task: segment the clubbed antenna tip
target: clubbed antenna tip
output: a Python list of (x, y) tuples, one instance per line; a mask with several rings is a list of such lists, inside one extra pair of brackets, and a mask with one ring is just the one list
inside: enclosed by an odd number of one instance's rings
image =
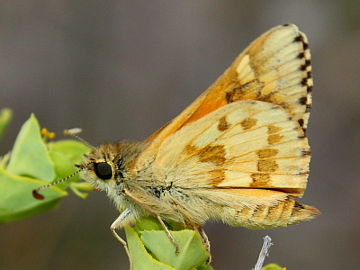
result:
[(33, 197), (38, 200), (43, 200), (45, 197), (39, 193), (38, 189), (34, 189), (32, 192)]

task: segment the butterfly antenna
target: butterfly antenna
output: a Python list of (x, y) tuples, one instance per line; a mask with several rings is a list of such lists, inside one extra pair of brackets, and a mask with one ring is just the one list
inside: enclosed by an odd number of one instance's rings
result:
[(45, 189), (47, 189), (51, 187), (59, 184), (63, 182), (68, 180), (78, 174), (82, 169), (81, 167), (80, 169), (79, 169), (73, 173), (61, 179), (54, 182), (50, 183), (46, 185), (41, 186), (33, 190), (32, 193), (33, 197), (39, 200), (43, 200), (45, 197), (41, 194), (39, 192)]
[(79, 134), (83, 131), (82, 130), (81, 128), (71, 128), (73, 129), (68, 129), (64, 130), (64, 135), (69, 136), (71, 136), (76, 139), (80, 141), (89, 147), (93, 149), (96, 148), (78, 135)]

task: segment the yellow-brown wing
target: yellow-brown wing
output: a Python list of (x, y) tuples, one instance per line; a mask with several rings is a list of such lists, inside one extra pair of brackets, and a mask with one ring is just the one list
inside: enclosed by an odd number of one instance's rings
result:
[(272, 189), (282, 191), (289, 195), (300, 197), (305, 190), (309, 171), (310, 153), (308, 142), (301, 127), (297, 123), (290, 119), (288, 113), (280, 106), (265, 102), (248, 100), (235, 102), (222, 107), (215, 111), (210, 113), (199, 119), (188, 124), (178, 131), (165, 139), (158, 150), (155, 158), (152, 162), (153, 173), (156, 177), (183, 189), (211, 188), (209, 189), (250, 188)]
[(221, 75), (215, 83), (211, 86), (187, 108), (168, 126), (172, 127), (169, 135), (186, 124), (200, 118), (208, 113), (234, 101), (251, 99), (264, 101), (280, 105), (284, 108), (306, 129), (308, 118), (308, 110), (311, 105), (312, 78), (311, 75), (311, 57), (306, 36), (297, 29), (296, 25), (290, 24), (276, 27), (263, 34), (238, 56), (228, 69)]
[(200, 97), (202, 100), (200, 106), (193, 111), (183, 125), (198, 119), (224, 105), (241, 100), (259, 100), (279, 105), (287, 111), (299, 125), (306, 129), (309, 116), (308, 111), (311, 105), (311, 92), (313, 83), (311, 76), (310, 52), (308, 46), (307, 39), (305, 35), (299, 31), (295, 25), (284, 25), (272, 29), (261, 36), (239, 55), (227, 70), (223, 74), (205, 93), (205, 95)]
[(290, 24), (276, 27), (263, 34), (238, 56), (228, 69), (201, 95), (177, 117), (147, 139), (149, 145), (138, 159), (137, 168), (141, 168), (153, 160), (160, 146), (166, 138), (188, 124), (226, 105), (236, 101), (252, 99), (276, 104), (282, 107), (296, 123), (305, 130), (307, 126), (311, 101), (312, 80), (311, 75), (310, 53), (305, 35), (299, 31), (295, 25)]

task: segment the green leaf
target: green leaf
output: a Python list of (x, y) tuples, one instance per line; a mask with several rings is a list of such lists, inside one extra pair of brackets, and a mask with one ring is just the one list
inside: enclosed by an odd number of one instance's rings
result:
[(135, 230), (128, 226), (125, 229), (126, 236), (132, 263), (132, 270), (145, 270), (143, 269), (150, 270), (178, 270), (174, 268), (156, 260), (148, 253)]
[(34, 189), (46, 183), (45, 182), (27, 177), (17, 176), (1, 168), (0, 169), (0, 223), (8, 222), (23, 219), (48, 210), (55, 207), (61, 197), (65, 197), (67, 193), (56, 187), (53, 187), (44, 191), (45, 199), (41, 201), (34, 199), (31, 192)]
[(174, 246), (171, 242), (164, 231), (140, 231), (141, 239), (146, 247), (152, 254), (158, 260), (173, 267), (178, 270), (187, 270), (192, 269), (204, 264), (208, 258), (207, 252), (198, 233), (193, 230), (187, 230), (175, 231), (171, 231), (171, 232), (180, 248), (180, 253), (176, 255)]
[(78, 163), (80, 162), (82, 157), (85, 153), (89, 152), (90, 148), (84, 144), (78, 141), (72, 140), (60, 140), (60, 141), (48, 143), (49, 152), (55, 152), (60, 153), (63, 155), (74, 164)]
[(55, 177), (55, 172), (52, 161), (48, 153), (45, 143), (41, 137), (39, 123), (33, 114), (23, 125), (16, 139), (11, 155), (7, 170), (16, 175), (30, 176), (50, 183)]
[(261, 269), (264, 270), (280, 270), (285, 269), (280, 266), (276, 264), (269, 264), (265, 266)]
[(163, 230), (163, 228), (156, 218), (152, 216), (147, 216), (149, 217), (143, 217), (135, 224), (134, 229), (139, 233), (142, 231), (161, 230)]
[[(89, 151), (89, 147), (80, 142), (72, 140), (62, 140), (60, 141), (48, 143), (49, 154), (53, 163), (56, 174), (56, 179), (60, 179), (65, 177), (71, 174), (76, 170), (74, 165), (80, 163), (83, 157), (83, 155)], [(58, 186), (64, 189), (68, 187), (72, 182), (79, 180), (79, 175), (75, 175), (70, 181), (66, 181)]]
[[(135, 225), (133, 230), (136, 232), (142, 246), (146, 248), (147, 254), (155, 260), (178, 270), (210, 270), (214, 269), (206, 264), (206, 263), (209, 256), (202, 242), (202, 240), (199, 234), (193, 230), (188, 229), (184, 226), (168, 224), (168, 228), (172, 229), (171, 232), (178, 244), (180, 249), (180, 253), (176, 255), (174, 246), (169, 239), (161, 226), (155, 217), (150, 216), (141, 218)], [(134, 263), (142, 258), (140, 257), (134, 257), (132, 253), (131, 255), (133, 264)], [(127, 238), (130, 247), (131, 239)]]
[(0, 138), (2, 137), (8, 125), (11, 120), (12, 116), (12, 111), (10, 109), (6, 108), (0, 110)]
[[(18, 135), (8, 163), (8, 155), (3, 157), (0, 166), (1, 171), (0, 176), (0, 223), (8, 222), (26, 218), (55, 207), (62, 197), (68, 194), (63, 190), (70, 185), (73, 191), (82, 197), (88, 196), (78, 190), (89, 190), (89, 185), (71, 182), (48, 189), (41, 192), (45, 198), (44, 200), (36, 200), (32, 195), (32, 190), (38, 187), (46, 184), (52, 180), (62, 178), (74, 172), (75, 170), (74, 164), (79, 162), (84, 154), (90, 149), (86, 146), (79, 142), (71, 140), (62, 141), (46, 144), (41, 136), (39, 123), (33, 114), (23, 125)], [(78, 180), (78, 176), (72, 180)]]

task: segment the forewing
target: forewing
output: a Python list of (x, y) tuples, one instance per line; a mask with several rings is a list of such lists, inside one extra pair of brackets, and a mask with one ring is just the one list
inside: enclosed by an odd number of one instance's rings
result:
[(223, 107), (185, 126), (177, 132), (164, 140), (152, 164), (153, 172), (158, 178), (183, 188), (250, 188), (273, 189), (284, 191), (294, 196), (301, 196), (306, 187), (309, 167), (310, 153), (308, 142), (301, 127), (289, 115), (283, 108), (277, 105), (259, 101), (238, 101)]
[(294, 122), (305, 130), (307, 126), (311, 101), (312, 79), (311, 74), (310, 53), (306, 36), (294, 25), (290, 24), (276, 27), (263, 34), (238, 56), (228, 69), (201, 95), (177, 117), (147, 139), (149, 145), (139, 157), (136, 165), (139, 170), (151, 162), (163, 141), (169, 136), (191, 123), (228, 104), (242, 100), (258, 100), (279, 105), (287, 112)]
[(309, 109), (311, 105), (311, 93), (313, 84), (311, 74), (310, 53), (306, 36), (297, 29), (296, 25), (284, 25), (273, 28), (261, 36), (239, 55), (228, 69), (224, 73), (207, 91), (206, 97), (203, 99), (201, 104), (184, 124), (191, 122), (224, 105), (241, 100), (259, 100), (279, 105), (286, 110), (299, 125), (306, 129), (309, 116)]

